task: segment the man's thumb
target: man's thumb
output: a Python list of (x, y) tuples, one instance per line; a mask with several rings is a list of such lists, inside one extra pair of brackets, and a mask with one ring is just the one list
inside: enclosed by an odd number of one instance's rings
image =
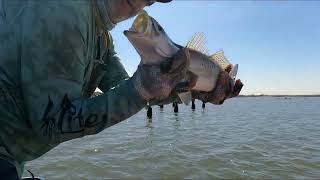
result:
[(179, 71), (183, 71), (184, 68), (188, 68), (189, 67), (190, 59), (190, 53), (188, 49), (184, 48), (180, 50), (173, 56), (173, 57), (167, 60), (161, 64), (161, 68), (162, 72), (167, 73), (173, 73)]

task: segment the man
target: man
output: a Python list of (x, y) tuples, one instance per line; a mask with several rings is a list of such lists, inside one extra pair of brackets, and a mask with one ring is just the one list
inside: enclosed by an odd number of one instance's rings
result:
[[(170, 66), (168, 71), (164, 72), (157, 66), (140, 66), (132, 77), (128, 76), (115, 53), (112, 40), (109, 31), (118, 23), (135, 15), (146, 6), (152, 5), (156, 1), (144, 0), (104, 0), (56, 1), (20, 0), (0, 0), (0, 114), (0, 179), (20, 179), (24, 163), (36, 159), (62, 142), (87, 135), (95, 134), (130, 117), (146, 106), (147, 102), (155, 103), (175, 98), (173, 89), (181, 79), (185, 76), (189, 62), (188, 50), (182, 49), (172, 58), (168, 60)], [(98, 86), (105, 94), (90, 98)], [(207, 101), (211, 101), (213, 96), (206, 95)], [(158, 0), (158, 2), (169, 2), (172, 0)], [(201, 93), (195, 93), (200, 97)]]

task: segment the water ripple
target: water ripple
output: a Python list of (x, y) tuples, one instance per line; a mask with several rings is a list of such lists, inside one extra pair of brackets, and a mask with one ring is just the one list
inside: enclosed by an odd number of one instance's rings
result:
[(143, 110), (128, 120), (108, 129), (97, 135), (74, 140), (62, 144), (37, 160), (26, 164), (26, 169), (30, 169), (34, 173), (47, 179), (96, 179), (107, 178), (152, 179), (156, 178), (171, 179), (185, 178), (192, 179), (210, 179), (214, 178), (241, 179), (320, 179), (320, 125), (319, 116), (320, 98), (293, 98), (289, 100), (261, 97), (263, 98), (238, 98), (227, 101), (223, 106), (206, 105), (206, 109), (201, 109), (201, 104), (197, 102), (197, 109), (193, 112), (190, 107), (180, 106), (180, 113), (174, 114), (171, 105), (166, 106), (162, 111), (155, 107), (152, 121), (146, 120), (146, 111)]

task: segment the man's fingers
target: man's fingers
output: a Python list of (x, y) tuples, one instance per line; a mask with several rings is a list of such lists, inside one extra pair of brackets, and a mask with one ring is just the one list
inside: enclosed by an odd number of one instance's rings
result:
[(189, 67), (190, 61), (190, 53), (188, 49), (186, 48), (182, 49), (176, 54), (176, 55), (173, 60), (172, 66), (171, 70), (172, 70), (171, 72), (183, 69), (187, 69)]
[(169, 73), (169, 72), (171, 68), (172, 62), (169, 58), (168, 60), (166, 60), (160, 64), (160, 69), (162, 73)]
[(232, 94), (234, 98), (235, 97), (239, 95), (243, 87), (243, 84), (240, 79), (238, 79), (235, 84), (234, 89)]
[(191, 90), (196, 84), (198, 78), (199, 77), (192, 73), (193, 72), (188, 71), (187, 74), (186, 78), (185, 78), (186, 80), (182, 82), (179, 82), (176, 87), (176, 89), (175, 87), (176, 92), (186, 92)]
[(183, 70), (188, 68), (189, 64), (190, 56), (189, 50), (186, 49), (186, 48), (182, 48), (184, 49), (179, 50), (176, 55), (172, 58), (166, 61), (161, 64), (161, 68), (162, 72), (167, 73), (174, 73), (183, 71)]
[(190, 82), (185, 81), (187, 82), (180, 82), (176, 85), (175, 90), (177, 93), (181, 93), (190, 91), (190, 90), (189, 86)]
[(191, 89), (196, 85), (198, 78), (198, 76), (193, 73), (189, 71), (187, 73), (187, 78), (189, 82), (189, 88)]

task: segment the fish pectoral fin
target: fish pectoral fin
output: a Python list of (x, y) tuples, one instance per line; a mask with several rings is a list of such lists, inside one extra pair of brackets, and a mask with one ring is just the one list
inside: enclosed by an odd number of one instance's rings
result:
[(192, 98), (191, 91), (186, 92), (180, 93), (178, 95), (180, 99), (185, 105), (189, 105), (189, 103), (190, 103)]

